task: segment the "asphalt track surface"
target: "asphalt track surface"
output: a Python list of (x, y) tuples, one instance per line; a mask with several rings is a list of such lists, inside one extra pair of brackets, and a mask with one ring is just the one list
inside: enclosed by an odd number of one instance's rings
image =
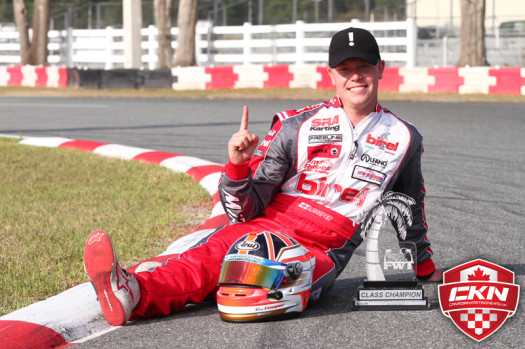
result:
[[(415, 124), (424, 135), (423, 168), (427, 190), (426, 211), (436, 264), (445, 270), (475, 259), (481, 259), (512, 269), (521, 288), (519, 309), (497, 332), (479, 343), (464, 334), (441, 311), (437, 300), (437, 284), (424, 284), (424, 290), (431, 303), (431, 310), (409, 311), (353, 311), (351, 305), (356, 289), (365, 278), (364, 244), (356, 253), (329, 293), (317, 303), (311, 304), (299, 318), (283, 321), (242, 324), (227, 323), (220, 320), (213, 302), (189, 306), (183, 312), (166, 317), (136, 321), (74, 346), (80, 348), (158, 348), (187, 347), (210, 348), (319, 348), (342, 347), (379, 348), (445, 348), (522, 348), (525, 341), (523, 299), (525, 284), (525, 188), (525, 104), (455, 103), (425, 102), (387, 102), (383, 104), (399, 116)], [(238, 130), (244, 104), (250, 107), (249, 129), (262, 137), (266, 134), (273, 113), (284, 109), (299, 108), (319, 101), (275, 100), (221, 100), (45, 98), (0, 98), (0, 134), (72, 138), (120, 144), (189, 155), (220, 163), (226, 163), (226, 143), (232, 133)]]

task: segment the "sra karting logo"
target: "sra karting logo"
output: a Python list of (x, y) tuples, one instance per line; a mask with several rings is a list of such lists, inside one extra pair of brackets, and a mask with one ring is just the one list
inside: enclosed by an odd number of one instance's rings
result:
[(479, 259), (458, 266), (449, 270), (444, 273), (444, 283), (438, 289), (440, 304), (443, 314), (451, 319), (457, 327), (467, 335), (478, 341), (485, 339), (501, 327), (507, 318), (514, 315), (518, 304), (519, 292), (519, 285), (515, 285), (513, 272), (500, 266)]

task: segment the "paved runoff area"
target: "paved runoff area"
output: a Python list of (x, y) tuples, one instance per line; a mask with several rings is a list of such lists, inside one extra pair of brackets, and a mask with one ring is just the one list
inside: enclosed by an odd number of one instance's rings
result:
[[(356, 311), (351, 307), (358, 288), (365, 280), (364, 244), (356, 252), (345, 270), (325, 297), (310, 305), (301, 316), (292, 320), (243, 324), (226, 323), (220, 319), (214, 302), (188, 306), (182, 312), (161, 318), (138, 320), (121, 327), (111, 327), (104, 320), (90, 284), (85, 283), (41, 302), (0, 317), (0, 347), (47, 347), (72, 343), (78, 348), (211, 347), (309, 348), (358, 346), (362, 348), (450, 347), (521, 348), (524, 338), (525, 318), (522, 305), (497, 331), (479, 343), (464, 334), (442, 312), (439, 304), (437, 284), (423, 284), (422, 289), (431, 306), (424, 310), (390, 310)], [(437, 266), (447, 270), (475, 259), (482, 259), (513, 271), (522, 299), (525, 282), (524, 246), (525, 234), (523, 174), (525, 170), (525, 105), (509, 103), (386, 102), (382, 104), (400, 117), (414, 123), (423, 134), (425, 150), (422, 159), (427, 194), (425, 202), (429, 233)], [(185, 172), (205, 186), (212, 196), (220, 168), (227, 160), (226, 144), (231, 134), (238, 129), (244, 104), (250, 107), (249, 129), (263, 137), (268, 130), (273, 113), (286, 109), (297, 109), (320, 101), (168, 99), (10, 98), (0, 97), (0, 132), (3, 136), (22, 137), (21, 144), (70, 147), (133, 160), (141, 159)], [(219, 204), (210, 214), (209, 228), (223, 221), (224, 215)], [(184, 250), (184, 240), (167, 247), (167, 254)]]

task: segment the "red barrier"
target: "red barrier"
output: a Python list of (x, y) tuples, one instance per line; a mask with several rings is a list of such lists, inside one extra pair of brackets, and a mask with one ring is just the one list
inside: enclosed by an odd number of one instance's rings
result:
[(7, 83), (7, 86), (20, 86), (22, 85), (23, 75), (21, 70), (22, 66), (9, 66), (8, 68), (7, 66), (7, 71), (10, 75), (10, 77)]
[(489, 76), (493, 76), (496, 77), (496, 86), (489, 86), (489, 94), (498, 94), (517, 95), (521, 95), (521, 87), (525, 85), (525, 78), (521, 77), (521, 68), (514, 68), (506, 67), (508, 68), (492, 69), (489, 70)]
[(35, 68), (34, 66), (36, 76), (35, 87), (47, 87), (48, 78), (47, 71), (48, 67), (44, 66), (36, 66)]
[(404, 77), (400, 76), (398, 67), (386, 67), (383, 73), (383, 77), (379, 83), (379, 90), (385, 92), (399, 92), (399, 87), (404, 81)]
[(289, 88), (290, 83), (293, 79), (293, 74), (289, 70), (289, 65), (273, 65), (271, 66), (264, 66), (263, 71), (268, 74), (268, 79), (264, 83), (264, 88), (269, 88), (282, 87)]
[(234, 88), (235, 83), (238, 79), (238, 74), (233, 73), (233, 66), (219, 66), (215, 67), (205, 67), (205, 74), (211, 74), (211, 82), (206, 83), (206, 89)]
[(322, 89), (334, 89), (334, 85), (333, 84), (330, 76), (327, 70), (327, 66), (318, 66), (316, 70), (316, 72), (321, 74), (321, 78), (322, 79), (317, 82), (317, 88)]
[(59, 78), (58, 83), (58, 87), (66, 88), (68, 83), (67, 67), (61, 67), (59, 68), (58, 69)]
[(435, 76), (435, 85), (428, 85), (428, 92), (431, 93), (447, 93), (445, 92), (458, 93), (459, 91), (459, 86), (464, 84), (464, 78), (459, 76), (459, 67), (445, 67), (443, 68), (428, 68), (428, 76)]
[[(416, 68), (419, 72), (426, 71), (428, 75), (434, 77), (434, 83), (428, 82), (421, 82), (415, 85), (411, 84), (411, 91), (425, 93), (461, 93), (477, 93), (521, 95), (522, 88), (525, 87), (525, 77), (521, 77), (522, 67), (507, 67), (497, 69), (483, 66), (482, 72), (488, 71), (491, 81), (478, 82), (479, 77), (475, 74), (468, 77), (460, 76), (461, 68), (457, 67), (444, 67), (442, 68)], [(302, 69), (293, 69), (288, 65), (268, 65), (261, 68), (267, 77), (263, 83), (263, 88), (273, 88), (277, 87), (290, 88), (290, 84), (298, 79), (303, 82), (308, 81), (309, 87), (314, 79), (316, 89), (334, 89), (326, 65), (319, 65)], [(68, 69), (64, 67), (37, 66), (27, 70), (20, 66), (6, 66), (6, 82), (3, 82), (8, 86), (21, 86), (24, 79), (24, 72), (31, 75), (24, 84), (29, 84), (29, 79), (33, 79), (33, 68), (36, 75), (34, 86), (41, 87), (68, 87)], [(236, 88), (240, 75), (235, 73), (233, 66), (200, 67), (211, 79), (201, 88), (208, 89)], [(399, 67), (386, 67), (378, 88), (382, 92), (400, 92), (401, 85), (405, 84), (405, 77), (401, 75)], [(410, 68), (403, 68), (404, 75), (414, 78)], [(250, 83), (254, 83), (253, 79), (260, 79), (259, 73), (256, 78), (244, 77)], [(306, 76), (304, 74), (314, 74), (315, 71), (316, 77)]]

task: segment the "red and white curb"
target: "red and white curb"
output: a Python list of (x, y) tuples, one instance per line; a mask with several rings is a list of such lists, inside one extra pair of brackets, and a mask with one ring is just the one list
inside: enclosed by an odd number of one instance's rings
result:
[[(107, 323), (103, 316), (94, 291), (90, 283), (85, 283), (67, 290), (57, 295), (0, 317), (0, 348), (42, 348), (67, 347), (92, 335), (111, 330), (112, 326)], [(55, 137), (21, 137), (20, 144), (35, 146), (75, 149), (105, 156), (138, 161), (154, 164), (168, 168), (173, 171), (187, 174), (209, 192), (214, 199), (214, 206), (208, 220), (196, 231), (174, 242), (160, 255), (150, 260), (163, 261), (173, 255), (180, 254), (213, 230), (228, 223), (228, 219), (223, 209), (218, 196), (218, 186), (222, 165), (194, 157), (177, 154), (115, 144)]]

